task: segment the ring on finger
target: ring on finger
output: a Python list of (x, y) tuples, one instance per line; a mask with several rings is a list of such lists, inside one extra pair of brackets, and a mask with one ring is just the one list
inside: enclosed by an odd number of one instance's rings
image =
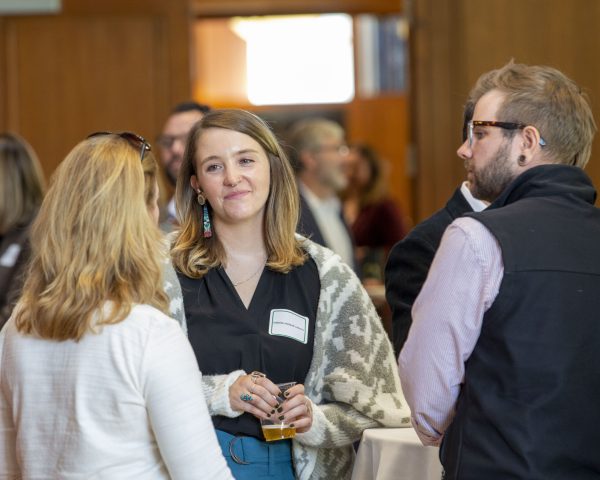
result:
[(250, 374), (252, 382), (256, 384), (256, 383), (259, 378), (263, 378), (267, 376), (264, 373), (256, 371), (254, 371)]
[(240, 399), (245, 402), (249, 402), (252, 401), (252, 397), (249, 393), (245, 393), (245, 392), (240, 395)]

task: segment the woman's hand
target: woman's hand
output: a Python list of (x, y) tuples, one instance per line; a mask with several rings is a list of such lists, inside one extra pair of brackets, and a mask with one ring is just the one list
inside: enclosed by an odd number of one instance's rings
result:
[(295, 426), (298, 433), (305, 433), (311, 428), (313, 420), (312, 407), (312, 403), (310, 399), (304, 395), (304, 385), (298, 384), (284, 392), (284, 396), (285, 400), (282, 405), (282, 411), (278, 414), (283, 416), (286, 423), (292, 426)]
[(248, 412), (260, 419), (270, 419), (282, 413), (277, 413), (276, 409), (281, 408), (277, 396), (280, 392), (279, 388), (263, 374), (259, 372), (253, 372), (250, 374), (241, 376), (229, 387), (229, 397), (231, 408), (237, 411)]

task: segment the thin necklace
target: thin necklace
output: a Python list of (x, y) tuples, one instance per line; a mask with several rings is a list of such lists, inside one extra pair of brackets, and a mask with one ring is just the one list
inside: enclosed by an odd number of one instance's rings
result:
[(233, 286), (236, 287), (242, 284), (247, 282), (256, 276), (260, 272), (264, 269), (264, 267), (266, 264), (266, 258), (264, 261), (254, 273), (249, 277), (244, 280), (235, 283), (232, 281)]

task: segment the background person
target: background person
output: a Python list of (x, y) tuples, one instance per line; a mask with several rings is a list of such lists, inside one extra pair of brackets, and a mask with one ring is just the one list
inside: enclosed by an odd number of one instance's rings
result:
[(363, 281), (383, 283), (383, 269), (389, 250), (406, 235), (402, 214), (395, 202), (388, 194), (386, 172), (387, 166), (371, 146), (363, 144), (357, 144), (350, 147), (348, 158), (349, 168), (349, 184), (343, 195), (343, 200), (345, 216), (351, 228), (355, 242), (360, 275)]
[[(392, 349), (373, 306), (353, 271), (329, 250), (295, 234), (299, 212), (297, 187), (291, 166), (268, 126), (253, 114), (239, 109), (209, 112), (191, 131), (177, 187), (177, 205), (183, 222), (172, 249), (173, 262), (180, 275), (190, 339), (201, 369), (207, 401), (222, 449), (236, 478), (319, 479), (350, 479), (354, 455), (352, 445), (367, 427), (407, 425), (408, 419), (394, 365)], [(282, 418), (296, 426), (296, 438), (269, 443), (264, 442), (259, 419)], [(281, 406), (273, 399), (278, 390), (274, 383), (297, 381)], [(250, 372), (263, 372), (265, 377)]]
[[(464, 214), (475, 211), (482, 211), (488, 204), (476, 198), (471, 193), (468, 182), (464, 181), (455, 191), (444, 207), (414, 227), (407, 236), (394, 246), (388, 256), (384, 272), (386, 298), (392, 312), (392, 320), (393, 342), (395, 353), (399, 354), (406, 340), (412, 321), (411, 309), (424, 283), (444, 232), (450, 223)], [(472, 118), (474, 105), (468, 103), (465, 107), (462, 137), (463, 145), (467, 140), (468, 123)]]
[(9, 133), (0, 133), (0, 330), (8, 319), (19, 296), (23, 281), (23, 274), (29, 255), (29, 227), (36, 215), (43, 198), (45, 187), (43, 172), (36, 154), (28, 143), (19, 136)]
[(472, 195), (492, 203), (486, 210), (457, 219), (447, 228), (422, 290), (413, 307), (413, 324), (399, 359), (400, 374), (412, 412), (415, 427), (424, 444), (441, 444), (440, 455), (447, 479), (586, 479), (600, 477), (599, 434), (600, 411), (596, 403), (600, 395), (598, 310), (600, 294), (600, 210), (594, 207), (597, 192), (582, 169), (588, 161), (596, 128), (589, 102), (575, 83), (553, 68), (510, 63), (481, 76), (469, 96), (476, 108), (469, 124), (468, 141), (457, 150), (465, 161)]
[(347, 158), (349, 150), (345, 142), (345, 132), (338, 123), (324, 118), (307, 118), (297, 122), (291, 127), (288, 138), (290, 156), (297, 172), (300, 201), (300, 219), (297, 228), (298, 232), (319, 244), (328, 247), (340, 256), (342, 260), (355, 269), (354, 244), (351, 232), (343, 216), (342, 204), (339, 195), (348, 185), (347, 172)]
[[(187, 136), (192, 126), (206, 114), (211, 110), (209, 106), (192, 101), (187, 101), (176, 105), (172, 110), (164, 125), (163, 129), (157, 140), (157, 144), (162, 165), (165, 176), (171, 190), (172, 191), (175, 187), (184, 152)], [(175, 204), (175, 198), (169, 195), (166, 207), (165, 218), (161, 224), (161, 228), (169, 233), (177, 223)]]
[(143, 197), (144, 187), (141, 158), (149, 147), (142, 138), (130, 133), (114, 134), (100, 133), (79, 143), (59, 166), (31, 232), (32, 258), (21, 300), (0, 335), (0, 467), (7, 478), (103, 478), (186, 479), (199, 478), (232, 478), (216, 442), (201, 387), (201, 375), (186, 337), (173, 319), (166, 316), (167, 298), (162, 288), (161, 250), (163, 246), (162, 236), (149, 217)]

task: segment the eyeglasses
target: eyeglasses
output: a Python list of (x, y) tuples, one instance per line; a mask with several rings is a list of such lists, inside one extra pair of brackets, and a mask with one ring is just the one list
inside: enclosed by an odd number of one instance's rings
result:
[[(488, 126), (500, 128), (508, 130), (519, 130), (524, 129), (528, 125), (520, 123), (515, 123), (496, 121), (482, 121), (472, 120), (468, 122), (468, 130), (467, 128), (469, 147), (472, 147), (473, 143), (474, 135), (474, 127), (479, 126)], [(546, 141), (540, 136), (539, 146), (546, 146)]]
[(116, 135), (126, 140), (135, 148), (140, 150), (140, 160), (143, 161), (144, 154), (149, 151), (151, 151), (151, 145), (141, 136), (131, 132), (120, 132), (98, 131), (88, 135), (87, 139), (98, 136), (111, 135)]
[(342, 156), (344, 156), (348, 155), (350, 151), (348, 146), (344, 144), (342, 145), (328, 145), (320, 146), (316, 148), (316, 151), (333, 151), (338, 154)]
[(157, 144), (161, 147), (167, 149), (172, 148), (175, 142), (178, 141), (185, 143), (189, 134), (188, 132), (184, 134), (176, 135), (168, 135), (164, 134), (157, 137)]

